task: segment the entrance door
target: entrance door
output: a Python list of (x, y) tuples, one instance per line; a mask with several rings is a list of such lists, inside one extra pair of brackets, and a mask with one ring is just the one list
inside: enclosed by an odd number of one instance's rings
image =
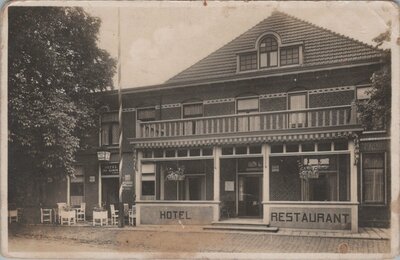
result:
[(102, 185), (101, 183), (102, 189), (102, 203), (105, 204), (106, 209), (109, 210), (110, 208), (110, 204), (115, 204), (116, 208), (118, 208), (119, 198), (119, 178), (102, 178)]
[(261, 201), (262, 195), (262, 176), (253, 175), (249, 176), (243, 175), (239, 175), (238, 190), (239, 194), (238, 195), (238, 215), (244, 217), (262, 217), (262, 205)]

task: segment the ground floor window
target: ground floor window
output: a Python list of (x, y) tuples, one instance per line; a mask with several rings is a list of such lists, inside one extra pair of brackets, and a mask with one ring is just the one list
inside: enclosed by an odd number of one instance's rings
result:
[[(173, 161), (168, 161), (148, 163), (142, 164), (142, 178), (141, 187), (143, 200), (213, 200), (213, 160), (189, 160), (179, 161), (175, 160)], [(174, 176), (175, 173), (180, 176)]]
[(349, 201), (349, 155), (341, 154), (343, 155), (321, 155), (274, 157), (270, 158), (270, 194), (271, 200), (278, 201)]
[(82, 166), (75, 166), (74, 169), (74, 173), (70, 178), (70, 187), (69, 185), (70, 191), (69, 190), (70, 197), (70, 204), (73, 206), (80, 205), (83, 201), (84, 203), (84, 167)]
[(370, 203), (381, 204), (385, 202), (385, 153), (364, 153), (362, 156), (362, 179), (363, 185), (362, 189), (363, 193), (363, 202)]

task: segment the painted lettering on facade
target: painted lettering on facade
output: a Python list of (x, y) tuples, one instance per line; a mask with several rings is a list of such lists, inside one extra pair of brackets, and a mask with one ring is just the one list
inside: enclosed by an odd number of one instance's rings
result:
[(350, 214), (320, 213), (312, 213), (290, 212), (272, 212), (271, 215), (271, 221), (286, 222), (307, 222), (328, 223), (332, 223), (345, 224), (349, 223), (350, 218)]
[(188, 211), (160, 211), (160, 219), (191, 219), (191, 218)]

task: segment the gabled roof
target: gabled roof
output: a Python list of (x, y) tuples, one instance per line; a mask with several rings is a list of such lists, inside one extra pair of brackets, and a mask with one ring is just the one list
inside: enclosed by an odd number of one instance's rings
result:
[[(165, 82), (167, 84), (177, 85), (187, 82), (199, 82), (228, 78), (247, 78), (250, 76), (257, 76), (295, 70), (308, 69), (316, 67), (325, 67), (358, 63), (363, 63), (373, 61), (378, 61), (382, 55), (383, 51), (359, 41), (318, 26), (278, 11), (274, 11), (271, 16), (256, 25), (241, 35), (206, 57), (185, 70), (179, 73)], [(304, 57), (303, 64), (296, 68), (290, 67), (237, 73), (237, 53), (243, 51), (255, 48), (255, 44), (257, 39), (266, 32), (273, 32), (279, 35), (283, 44), (302, 42), (304, 50)]]

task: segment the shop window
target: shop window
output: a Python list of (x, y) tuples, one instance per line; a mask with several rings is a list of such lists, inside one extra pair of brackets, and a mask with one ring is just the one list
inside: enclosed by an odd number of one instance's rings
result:
[(142, 108), (137, 110), (137, 120), (144, 121), (154, 121), (156, 117), (155, 108)]
[(200, 149), (190, 149), (189, 153), (191, 157), (192, 156), (200, 156)]
[(74, 172), (73, 176), (70, 176), (70, 204), (73, 206), (77, 206), (84, 202), (84, 167), (82, 166), (75, 166), (74, 168)]
[(205, 176), (191, 176), (189, 174), (185, 180), (185, 199), (188, 200), (205, 200), (206, 195), (205, 190)]
[(141, 183), (142, 189), (141, 199), (144, 200), (154, 200), (155, 198), (155, 184), (156, 186), (155, 171), (156, 169), (155, 164), (143, 164), (141, 165), (142, 169)]
[(222, 150), (222, 155), (233, 155), (233, 147), (223, 147)]
[(318, 150), (319, 151), (331, 151), (331, 142), (325, 142), (323, 143), (319, 143), (317, 144)]
[(239, 70), (242, 71), (256, 70), (257, 68), (257, 53), (255, 52), (251, 53), (249, 53), (241, 54), (239, 57)]
[(272, 67), (276, 67), (278, 64), (278, 43), (275, 37), (269, 36), (266, 37), (260, 41), (259, 50), (260, 68)]
[(366, 203), (377, 204), (381, 204), (385, 203), (385, 158), (384, 154), (378, 153), (364, 153), (362, 156), (362, 169), (363, 191), (363, 201)]
[(154, 151), (154, 157), (157, 158), (162, 158), (164, 154), (163, 155), (163, 150), (159, 149), (158, 149)]
[(299, 144), (286, 144), (286, 152), (299, 152)]
[(247, 154), (247, 146), (239, 146), (235, 148), (235, 154)]
[(299, 46), (292, 46), (294, 47), (289, 47), (281, 48), (280, 53), (280, 62), (281, 66), (287, 65), (298, 64), (299, 64)]
[(203, 156), (212, 156), (213, 154), (213, 149), (211, 148), (203, 148), (202, 152)]
[(283, 153), (283, 145), (279, 144), (281, 145), (271, 145), (271, 153)]
[(315, 151), (315, 147), (314, 143), (303, 143), (302, 145), (301, 143), (302, 152), (311, 152)]
[(346, 140), (342, 141), (335, 141), (334, 144), (334, 150), (348, 150), (348, 141)]
[(188, 150), (184, 149), (186, 150), (178, 150), (178, 157), (187, 157), (188, 155)]
[(249, 146), (249, 153), (252, 154), (261, 154), (261, 145), (257, 145), (259, 146)]

